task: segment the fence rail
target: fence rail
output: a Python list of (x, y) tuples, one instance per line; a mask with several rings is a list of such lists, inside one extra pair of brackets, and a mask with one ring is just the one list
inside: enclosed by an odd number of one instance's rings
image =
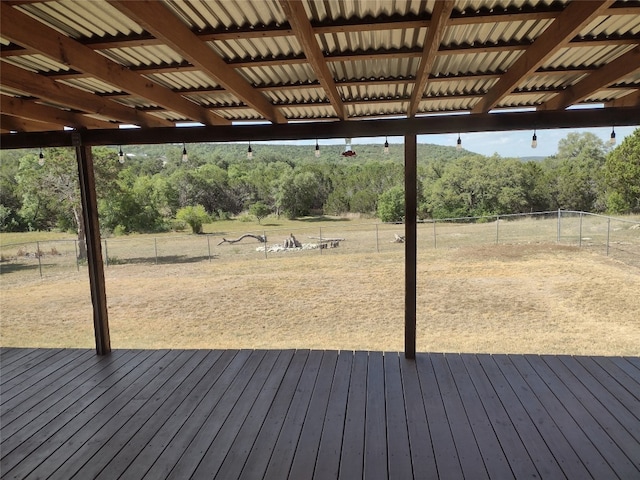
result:
[[(404, 225), (389, 223), (354, 223), (335, 220), (321, 225), (292, 229), (272, 228), (243, 232), (249, 235), (237, 242), (227, 234), (144, 236), (104, 238), (102, 242), (103, 259), (106, 267), (124, 264), (157, 264), (222, 261), (231, 262), (249, 258), (267, 258), (286, 255), (327, 255), (374, 252), (379, 253), (403, 250)], [(468, 247), (484, 245), (547, 243), (575, 246), (610, 256), (640, 268), (640, 221), (613, 217), (577, 211), (557, 211), (427, 220), (418, 223), (418, 250)], [(43, 276), (64, 272), (79, 271), (83, 263), (78, 257), (78, 240), (53, 240), (16, 244), (0, 245), (0, 271), (4, 273), (24, 271)], [(292, 236), (298, 246), (291, 248)], [(262, 236), (267, 242), (258, 241)]]

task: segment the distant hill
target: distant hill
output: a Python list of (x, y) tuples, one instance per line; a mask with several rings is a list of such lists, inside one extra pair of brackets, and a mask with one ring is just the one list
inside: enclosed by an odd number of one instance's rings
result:
[[(352, 150), (356, 152), (355, 156), (346, 157), (341, 155), (345, 149), (345, 144), (320, 145), (320, 158), (315, 158), (315, 145), (266, 144), (258, 143), (252, 143), (253, 161), (261, 162), (288, 161), (297, 163), (302, 162), (324, 162), (328, 161), (344, 163), (356, 163), (374, 160), (379, 161), (392, 161), (403, 162), (404, 154), (404, 148), (402, 144), (390, 144), (389, 154), (384, 154), (382, 144), (352, 144)], [(247, 155), (248, 143), (200, 143), (186, 145), (190, 159), (197, 159), (218, 162), (222, 161), (230, 163), (247, 162)], [(140, 157), (170, 159), (177, 159), (181, 156), (182, 145), (173, 144), (169, 145), (134, 145), (123, 147), (128, 155), (134, 155)], [(464, 149), (458, 151), (455, 147), (430, 144), (418, 144), (418, 158), (420, 162), (435, 160), (451, 160), (468, 155), (476, 154)]]

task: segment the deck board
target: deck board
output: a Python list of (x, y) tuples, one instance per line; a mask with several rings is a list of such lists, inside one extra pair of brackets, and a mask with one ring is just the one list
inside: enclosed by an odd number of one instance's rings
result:
[(413, 362), (397, 352), (198, 350), (119, 350), (100, 358), (92, 350), (16, 349), (0, 349), (2, 384), (8, 387), (0, 399), (2, 479), (93, 479), (238, 478), (246, 479), (463, 478), (570, 478), (640, 478), (640, 364), (635, 358), (514, 355), (435, 354), (419, 353)]

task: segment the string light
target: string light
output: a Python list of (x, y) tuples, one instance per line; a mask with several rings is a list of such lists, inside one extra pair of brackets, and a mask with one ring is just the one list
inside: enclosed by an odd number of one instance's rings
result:
[(188, 162), (188, 156), (186, 148), (186, 146), (183, 142), (182, 160), (182, 162)]
[(462, 143), (461, 138), (459, 133), (457, 140), (456, 148), (457, 150), (461, 150), (462, 148)]
[(531, 147), (532, 148), (534, 149), (537, 148), (537, 137), (535, 129), (534, 128), (534, 133), (532, 138)]
[(609, 143), (611, 145), (615, 145), (616, 141), (616, 136), (614, 128), (612, 126), (612, 131), (610, 136)]
[(316, 138), (315, 150), (315, 154), (314, 152), (316, 158), (319, 158), (320, 156), (320, 151), (318, 141)]
[(125, 157), (121, 145), (119, 148), (118, 156), (118, 160), (120, 164), (123, 164), (125, 161)]
[(44, 155), (42, 151), (42, 148), (40, 148), (40, 150), (38, 158), (38, 164), (41, 166), (43, 166), (45, 162)]
[(385, 155), (389, 154), (389, 144), (387, 138), (388, 137), (385, 137), (385, 141), (384, 145), (383, 152)]
[(248, 159), (252, 159), (253, 157), (253, 153), (250, 142), (249, 143), (249, 144), (247, 152), (247, 157)]

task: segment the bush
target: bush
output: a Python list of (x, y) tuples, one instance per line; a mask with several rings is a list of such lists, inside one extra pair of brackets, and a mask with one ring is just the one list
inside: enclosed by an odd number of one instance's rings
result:
[(403, 220), (405, 211), (404, 210), (405, 207), (404, 190), (402, 186), (395, 186), (381, 194), (378, 200), (378, 216), (382, 222), (399, 222)]
[(176, 214), (176, 219), (184, 222), (190, 226), (194, 234), (198, 234), (202, 233), (203, 224), (210, 221), (209, 215), (206, 212), (205, 208), (201, 205), (194, 206), (188, 206), (180, 209)]
[(249, 210), (249, 214), (253, 215), (257, 220), (260, 225), (261, 219), (265, 218), (271, 213), (271, 209), (264, 203), (259, 201), (250, 206)]

